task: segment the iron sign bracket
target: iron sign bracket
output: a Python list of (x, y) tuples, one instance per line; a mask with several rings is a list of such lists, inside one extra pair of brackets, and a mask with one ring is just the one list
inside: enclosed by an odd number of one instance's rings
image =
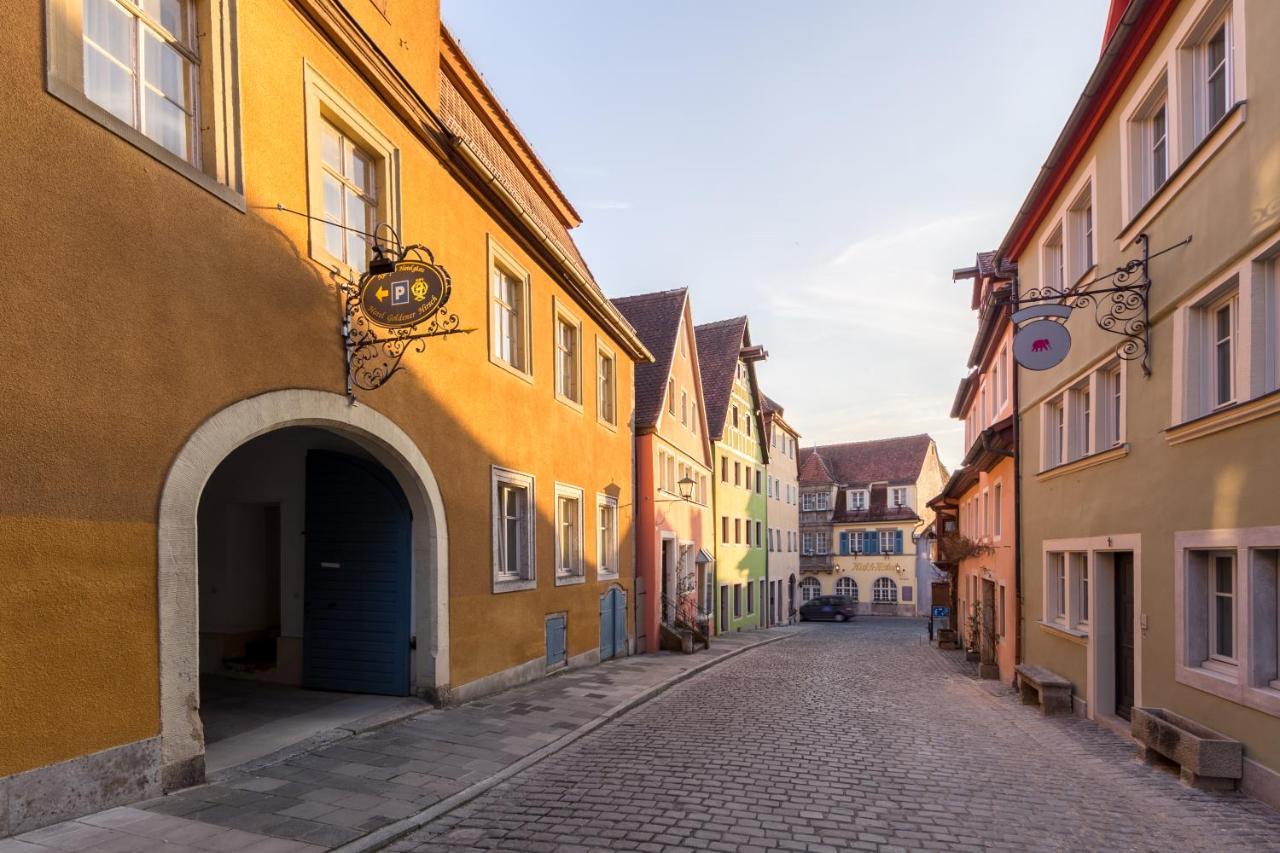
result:
[[(1075, 310), (1093, 308), (1095, 322), (1100, 329), (1120, 336), (1122, 340), (1116, 347), (1116, 356), (1127, 361), (1139, 360), (1145, 378), (1150, 376), (1150, 320), (1149, 295), (1151, 286), (1150, 269), (1151, 260), (1190, 243), (1191, 236), (1154, 254), (1150, 253), (1148, 234), (1141, 233), (1134, 239), (1141, 246), (1141, 257), (1134, 258), (1110, 273), (1070, 288), (1061, 289), (1049, 285), (1030, 289), (1025, 294), (1010, 300), (1015, 324), (1034, 317), (1055, 316), (1064, 324)], [(1114, 282), (1112, 286), (1089, 288), (1108, 281)]]
[(435, 312), (410, 326), (392, 327), (373, 323), (361, 306), (362, 293), (370, 278), (395, 269), (396, 265), (409, 259), (436, 267), (433, 255), (427, 247), (417, 244), (400, 247), (393, 245), (385, 249), (376, 237), (373, 241), (373, 257), (368, 270), (355, 282), (333, 271), (341, 299), (343, 313), (340, 333), (343, 342), (347, 398), (354, 404), (356, 389), (374, 390), (382, 386), (401, 369), (401, 358), (410, 351), (424, 353), (428, 339), (473, 333), (475, 328), (460, 328), (460, 318), (447, 309), (447, 296)]

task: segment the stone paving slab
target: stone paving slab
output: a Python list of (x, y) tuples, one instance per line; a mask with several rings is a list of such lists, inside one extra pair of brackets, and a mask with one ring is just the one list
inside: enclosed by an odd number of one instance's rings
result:
[(1209, 793), (1182, 786), (1176, 776), (1138, 762), (1132, 740), (1073, 716), (1043, 717), (1006, 686), (980, 681), (961, 653), (936, 651), (927, 644), (922, 620), (861, 617), (846, 625), (808, 625), (786, 642), (767, 646), (689, 679), (390, 846), (395, 853), (460, 853), (464, 851), (645, 851), (649, 853), (800, 851), (1006, 850), (1011, 851), (1280, 851), (1280, 813), (1239, 793)]
[(711, 649), (688, 655), (664, 653), (623, 658), (562, 673), (456, 707), (436, 709), (299, 753), (222, 772), (214, 782), (127, 807), (109, 810), (0, 841), (0, 853), (46, 853), (57, 850), (92, 850), (96, 853), (231, 851), (238, 853), (316, 853), (349, 844), (418, 816), (440, 803), (461, 802), (503, 772), (574, 739), (574, 733), (696, 671), (756, 646), (790, 636), (795, 628), (726, 635), (715, 640)]

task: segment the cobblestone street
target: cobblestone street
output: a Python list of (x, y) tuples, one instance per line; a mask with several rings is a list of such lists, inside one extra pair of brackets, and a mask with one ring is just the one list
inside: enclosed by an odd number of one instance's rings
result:
[(1140, 764), (1129, 741), (1080, 718), (1043, 718), (1001, 685), (975, 680), (958, 654), (929, 648), (920, 621), (863, 618), (847, 625), (810, 625), (790, 639), (754, 650), (692, 678), (393, 845), (393, 851), (520, 850), (758, 851), (763, 850), (1280, 850), (1280, 814), (1241, 795), (1206, 794), (1183, 787), (1173, 775)]

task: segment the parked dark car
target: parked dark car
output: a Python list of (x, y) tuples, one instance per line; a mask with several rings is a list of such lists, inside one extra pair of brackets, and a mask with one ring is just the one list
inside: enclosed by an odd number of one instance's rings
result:
[(799, 612), (801, 620), (808, 621), (831, 620), (842, 622), (855, 616), (856, 606), (854, 599), (847, 596), (821, 596), (801, 605)]

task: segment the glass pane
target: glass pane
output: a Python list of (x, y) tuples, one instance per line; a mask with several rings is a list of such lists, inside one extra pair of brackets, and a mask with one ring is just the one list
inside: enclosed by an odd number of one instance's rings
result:
[(1208, 66), (1210, 71), (1213, 71), (1225, 58), (1226, 26), (1224, 22), (1209, 40), (1207, 45), (1208, 51)]
[(145, 91), (144, 122), (143, 132), (175, 154), (184, 158), (188, 157), (187, 135), (189, 117), (179, 107), (150, 89)]
[(141, 0), (140, 5), (149, 16), (156, 20), (170, 33), (184, 42), (188, 41), (187, 12), (188, 0)]
[(348, 148), (351, 153), (349, 168), (347, 176), (350, 181), (366, 195), (372, 196), (372, 168), (369, 158), (353, 146), (348, 143)]
[(143, 77), (147, 84), (184, 109), (188, 108), (186, 85), (188, 63), (176, 50), (147, 29), (144, 33), (144, 50)]
[(1215, 561), (1215, 592), (1227, 595), (1233, 595), (1232, 561), (1228, 558), (1219, 557)]
[(326, 123), (321, 127), (320, 151), (322, 162), (341, 175), (342, 169), (341, 136), (334, 128)]
[[(342, 201), (343, 189), (338, 180), (331, 175), (325, 174), (322, 179), (323, 187), (323, 209), (322, 216), (327, 222), (340, 224), (342, 220)], [(338, 224), (325, 224), (324, 229), (325, 250), (335, 257), (341, 258), (343, 254), (344, 238), (344, 233)]]
[[(361, 197), (349, 190), (345, 192), (346, 200), (346, 224), (348, 228), (367, 232), (370, 228), (370, 210)], [(368, 239), (362, 234), (349, 230), (346, 232), (347, 250), (347, 261), (354, 269), (364, 271), (369, 248)]]
[(134, 41), (133, 30), (135, 18), (111, 0), (85, 0), (83, 11), (84, 19), (83, 23), (85, 36), (128, 68), (133, 68)]
[(1216, 345), (1216, 386), (1215, 403), (1220, 404), (1228, 402), (1231, 398), (1232, 372), (1230, 346), (1229, 342), (1223, 342)]
[(1234, 657), (1233, 642), (1234, 638), (1232, 605), (1233, 601), (1232, 597), (1219, 595), (1214, 598), (1215, 614), (1215, 653), (1224, 657)]
[(85, 44), (84, 55), (85, 96), (131, 126), (137, 126), (134, 113), (133, 75), (107, 57), (91, 44)]
[(1231, 314), (1230, 305), (1219, 308), (1215, 315), (1216, 327), (1217, 334), (1215, 339), (1220, 341), (1229, 337), (1231, 332)]

